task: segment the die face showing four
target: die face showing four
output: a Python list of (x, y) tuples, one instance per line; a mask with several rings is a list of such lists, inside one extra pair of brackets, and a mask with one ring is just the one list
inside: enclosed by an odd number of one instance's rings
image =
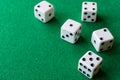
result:
[(34, 14), (36, 18), (45, 23), (51, 20), (54, 16), (54, 6), (46, 1), (43, 1), (41, 2), (36, 5), (35, 4), (34, 10)]
[(62, 25), (61, 30), (61, 38), (66, 41), (72, 43), (74, 43), (79, 39), (81, 30), (81, 24), (80, 23), (70, 19), (69, 19)]
[(111, 33), (107, 28), (103, 28), (98, 30), (97, 30), (93, 32), (92, 36), (91, 41), (93, 45), (98, 52), (107, 50), (111, 48), (112, 48), (113, 42), (114, 42), (114, 38)]
[(82, 5), (82, 13), (81, 20), (87, 22), (95, 22), (96, 21), (97, 13), (97, 3), (95, 2), (83, 2)]
[(102, 63), (102, 58), (91, 51), (89, 51), (81, 57), (78, 63), (78, 70), (83, 74), (89, 78), (93, 78), (94, 75), (96, 75), (101, 67)]

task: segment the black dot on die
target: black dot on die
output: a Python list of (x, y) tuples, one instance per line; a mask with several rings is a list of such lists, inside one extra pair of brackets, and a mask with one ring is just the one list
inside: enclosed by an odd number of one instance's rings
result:
[(112, 48), (110, 47), (112, 46), (108, 46), (108, 49)]
[(95, 3), (92, 3), (92, 5), (95, 5)]
[(114, 42), (112, 41), (114, 40), (110, 40), (110, 43)]
[(39, 12), (37, 11), (39, 10), (35, 9), (36, 12)]
[(100, 51), (103, 51), (103, 48), (101, 48)]
[(91, 19), (92, 23), (94, 20), (95, 19)]
[(106, 28), (105, 30), (104, 28), (104, 32), (107, 32)]
[(97, 57), (96, 60), (99, 61), (100, 59), (101, 58)]
[(78, 40), (76, 37), (75, 42)]
[(77, 35), (77, 32), (74, 34)]
[(83, 8), (86, 10), (87, 10), (87, 8)]
[(70, 27), (73, 27), (73, 24), (70, 24)]
[(71, 36), (74, 36), (72, 35), (74, 34), (70, 33)]
[(62, 35), (62, 38), (64, 38), (66, 37)]
[(102, 36), (101, 38), (100, 36), (100, 40), (103, 40)]
[(95, 15), (95, 13), (92, 13), (92, 15)]
[(51, 7), (51, 5), (48, 6)]
[(95, 8), (92, 9), (95, 10)]
[(82, 65), (84, 64), (80, 63), (81, 66), (84, 66)]
[(95, 45), (96, 44), (96, 40), (94, 40)]
[(86, 61), (86, 59), (84, 58), (81, 59), (84, 61)]
[(53, 14), (49, 13), (49, 17), (50, 16)]
[(90, 61), (93, 61), (93, 58), (89, 58)]
[(86, 68), (88, 67), (84, 66), (85, 69), (88, 69)]
[(89, 76), (91, 75), (87, 74), (88, 77), (91, 77)]
[(104, 41), (103, 43), (100, 45), (104, 45)]
[(39, 8), (40, 8), (40, 5), (36, 6)]
[(90, 53), (89, 51), (88, 55), (92, 55), (91, 51)]
[(44, 21), (44, 19), (40, 19), (43, 21)]
[(86, 18), (82, 19), (85, 21), (86, 21)]
[(38, 14), (39, 17), (41, 17), (41, 14)]
[(86, 5), (87, 5), (87, 2), (83, 3)]
[(68, 37), (70, 36), (66, 34), (66, 37)]
[(93, 63), (89, 64), (92, 66), (90, 67), (94, 67), (94, 64)]
[(90, 71), (92, 70), (88, 69), (89, 72), (92, 72)]
[(83, 74), (86, 74), (85, 70), (84, 72), (83, 70)]
[(87, 12), (84, 12), (84, 15), (87, 15)]
[(79, 71), (81, 71), (83, 70), (79, 68)]
[(88, 18), (91, 18), (91, 16), (88, 16)]

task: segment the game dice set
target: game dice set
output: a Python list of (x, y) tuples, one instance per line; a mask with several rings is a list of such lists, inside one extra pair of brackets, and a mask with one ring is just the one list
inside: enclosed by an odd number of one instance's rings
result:
[[(78, 71), (79, 71), (83, 74), (89, 78), (93, 78), (99, 71), (101, 69), (103, 58), (99, 56), (93, 52), (91, 51), (89, 51), (83, 55), (80, 59), (78, 63)], [(112, 48), (114, 40), (114, 38), (112, 34), (109, 30), (108, 28), (104, 28), (100, 29), (93, 31), (91, 38), (91, 42), (94, 47), (95, 48), (97, 52), (100, 52), (108, 50)], [(79, 40), (82, 29), (82, 24), (74, 20), (70, 19), (68, 19), (61, 27), (60, 31), (60, 35), (61, 39), (67, 42), (74, 44)], [(54, 14), (54, 6), (50, 3), (46, 1), (41, 1), (41, 2), (36, 5), (35, 4), (34, 11), (34, 16), (39, 20), (44, 23), (46, 23), (51, 20), (54, 16), (55, 12)], [(96, 22), (97, 18), (97, 3), (95, 2), (83, 2), (82, 5), (81, 20), (84, 22)]]

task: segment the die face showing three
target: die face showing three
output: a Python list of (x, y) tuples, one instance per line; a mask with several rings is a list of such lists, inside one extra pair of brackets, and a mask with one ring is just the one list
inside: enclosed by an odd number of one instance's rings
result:
[(89, 51), (83, 55), (80, 59), (78, 63), (78, 71), (79, 71), (83, 74), (89, 78), (93, 78), (95, 74), (96, 75), (100, 69), (102, 65), (102, 57), (101, 57), (97, 55), (91, 51)]
[(47, 1), (43, 1), (41, 2), (36, 5), (35, 4), (34, 10), (34, 14), (36, 18), (45, 23), (51, 20), (54, 16), (54, 6), (48, 2)]
[(98, 52), (104, 51), (109, 49), (112, 48), (114, 40), (114, 38), (111, 33), (107, 28), (104, 28), (97, 30), (92, 33), (92, 36), (91, 41), (93, 45)]
[(66, 41), (72, 43), (74, 43), (79, 39), (81, 31), (81, 24), (80, 23), (70, 19), (69, 19), (62, 25), (61, 30), (61, 38)]
[(82, 5), (82, 11), (81, 20), (85, 22), (95, 22), (96, 21), (97, 13), (97, 3), (95, 2), (83, 2)]

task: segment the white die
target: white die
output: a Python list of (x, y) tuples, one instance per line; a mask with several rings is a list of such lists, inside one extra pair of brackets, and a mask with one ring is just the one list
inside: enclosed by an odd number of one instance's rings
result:
[(97, 13), (97, 3), (95, 2), (83, 2), (82, 5), (82, 11), (81, 20), (87, 22), (95, 22), (96, 21)]
[(83, 74), (89, 78), (93, 78), (99, 71), (102, 65), (102, 57), (101, 57), (97, 55), (91, 51), (89, 51), (83, 55), (80, 59), (78, 63), (78, 71), (79, 71)]
[(74, 43), (79, 39), (81, 31), (81, 24), (80, 23), (70, 19), (69, 19), (62, 25), (61, 30), (61, 38), (66, 41), (72, 43)]
[(93, 45), (98, 52), (104, 51), (109, 49), (112, 48), (114, 40), (114, 38), (111, 33), (107, 28), (103, 28), (98, 30), (97, 30), (92, 33), (91, 41)]
[(45, 23), (51, 20), (54, 16), (54, 6), (48, 2), (47, 1), (43, 1), (41, 2), (36, 5), (35, 4), (34, 11), (34, 16), (39, 20)]

